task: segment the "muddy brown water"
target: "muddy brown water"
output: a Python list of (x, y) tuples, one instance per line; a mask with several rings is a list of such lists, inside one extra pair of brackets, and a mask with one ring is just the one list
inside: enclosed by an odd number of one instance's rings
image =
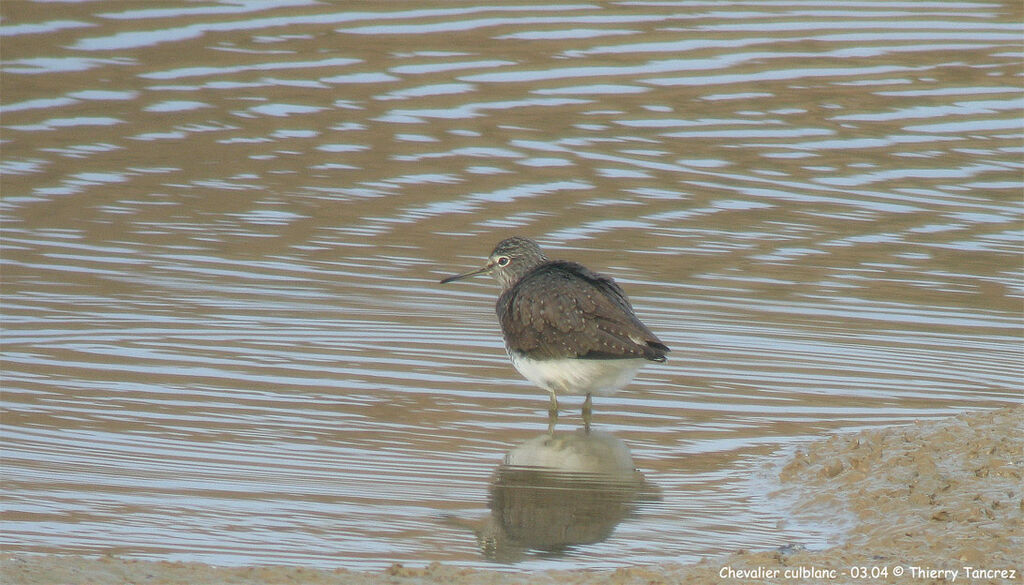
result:
[[(1020, 5), (1013, 2), (764, 2), (470, 3), (158, 2), (39, 3), (19, 0), (0, 4), (2, 69), (2, 546), (8, 552), (105, 554), (228, 565), (278, 563), (362, 569), (435, 561), (516, 569), (612, 567), (790, 546), (821, 547), (841, 540), (845, 518), (804, 522), (770, 492), (782, 454), (822, 435), (1006, 405), (1021, 400), (1022, 105)], [(493, 312), (495, 287), (484, 279), (439, 286), (440, 277), (475, 266), (499, 239), (515, 233), (535, 237), (554, 256), (579, 261), (620, 281), (646, 323), (673, 349), (668, 364), (648, 366), (624, 392), (595, 401), (596, 443), (579, 440), (579, 399), (566, 398), (556, 440), (545, 440), (547, 399), (508, 365)], [(568, 504), (583, 518), (557, 540), (547, 519), (564, 523)]]

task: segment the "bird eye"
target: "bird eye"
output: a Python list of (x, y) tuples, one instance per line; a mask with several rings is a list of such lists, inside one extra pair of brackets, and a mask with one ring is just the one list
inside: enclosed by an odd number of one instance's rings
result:
[(503, 267), (509, 264), (511, 259), (507, 256), (502, 256), (497, 259), (497, 265)]

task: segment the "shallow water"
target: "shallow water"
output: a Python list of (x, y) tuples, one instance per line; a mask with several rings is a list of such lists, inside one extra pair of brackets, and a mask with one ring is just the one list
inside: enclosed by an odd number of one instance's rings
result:
[[(111, 2), (54, 5), (24, 1), (1, 3), (3, 186), (3, 491), (0, 540), (5, 551), (108, 554), (222, 564), (281, 563), (365, 569), (433, 561), (527, 569), (622, 566), (792, 545), (818, 548), (841, 538), (842, 523), (802, 523), (772, 494), (771, 467), (803, 441), (837, 432), (999, 406), (1021, 400), (1021, 80), (1020, 5), (1012, 2), (649, 2), (482, 5), (437, 2), (387, 10), (376, 4)], [(512, 555), (488, 555), (498, 502), (515, 501), (508, 526), (534, 526), (551, 484), (508, 497), (506, 455), (545, 441), (547, 398), (508, 365), (493, 312), (495, 287), (484, 279), (440, 286), (439, 278), (479, 264), (495, 242), (515, 232), (537, 238), (552, 256), (577, 260), (620, 281), (646, 323), (673, 349), (668, 364), (652, 364), (622, 393), (595, 401), (595, 429), (624, 449), (643, 483), (567, 466), (544, 477), (615, 510), (578, 545), (511, 547)], [(569, 442), (579, 424), (579, 399), (565, 398), (557, 437)]]

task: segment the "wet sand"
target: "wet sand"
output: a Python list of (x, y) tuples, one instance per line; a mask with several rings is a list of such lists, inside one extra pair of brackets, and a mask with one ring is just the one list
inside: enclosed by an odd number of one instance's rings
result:
[(779, 471), (779, 501), (792, 501), (794, 520), (831, 518), (850, 521), (849, 531), (842, 545), (822, 551), (802, 550), (744, 551), (690, 565), (638, 566), (606, 572), (580, 570), (521, 573), (467, 569), (435, 563), (421, 568), (394, 566), (382, 573), (363, 573), (344, 570), (329, 571), (283, 566), (223, 568), (199, 564), (51, 555), (2, 555), (0, 582), (10, 584), (230, 583), (234, 584), (277, 583), (344, 584), (390, 583), (418, 585), (441, 583), (521, 584), (556, 583), (562, 584), (753, 583), (1021, 583), (1024, 566), (1024, 405), (1000, 410), (968, 413), (949, 418), (835, 436), (801, 447)]

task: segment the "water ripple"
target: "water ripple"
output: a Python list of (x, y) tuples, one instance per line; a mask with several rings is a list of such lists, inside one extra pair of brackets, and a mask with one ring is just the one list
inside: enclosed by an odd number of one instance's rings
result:
[[(780, 524), (791, 512), (769, 494), (778, 454), (827, 434), (1019, 402), (1021, 272), (1019, 25), (1005, 5), (981, 2), (631, 2), (615, 4), (463, 5), (362, 10), (297, 0), (165, 7), (89, 3), (58, 21), (44, 3), (25, 3), (4, 24), (4, 155), (2, 320), (5, 507), (0, 517), (4, 550), (200, 561), (221, 565), (281, 563), (368, 569), (441, 560), (467, 566), (493, 566), (495, 556), (484, 547), (505, 458), (545, 439), (547, 398), (510, 368), (494, 315), (495, 288), (483, 279), (441, 287), (439, 278), (480, 264), (495, 242), (514, 232), (536, 237), (552, 256), (579, 261), (619, 280), (645, 322), (674, 349), (668, 362), (645, 368), (627, 391), (595, 402), (595, 427), (623, 445), (649, 488), (644, 497), (610, 500), (629, 508), (605, 538), (560, 551), (520, 550), (504, 560), (523, 570), (693, 561), (734, 550), (836, 542), (836, 526)], [(581, 400), (566, 396), (558, 432), (574, 434)]]

